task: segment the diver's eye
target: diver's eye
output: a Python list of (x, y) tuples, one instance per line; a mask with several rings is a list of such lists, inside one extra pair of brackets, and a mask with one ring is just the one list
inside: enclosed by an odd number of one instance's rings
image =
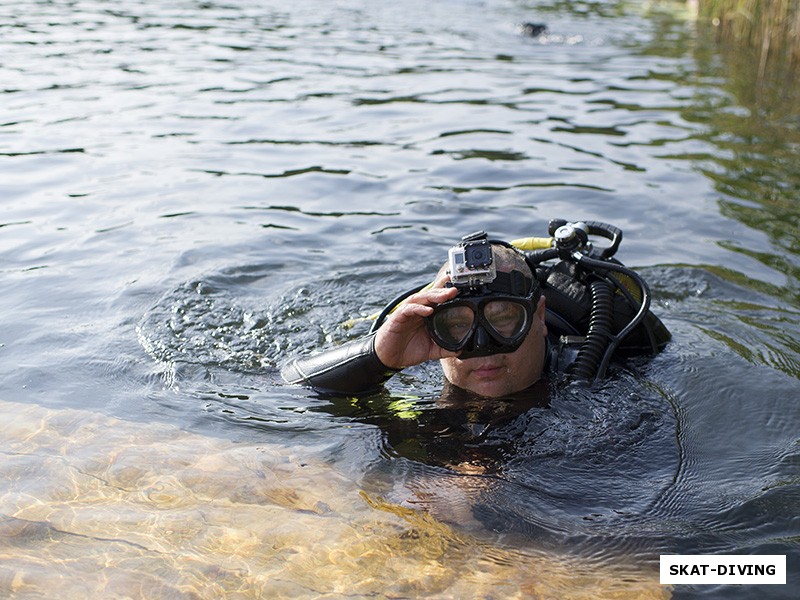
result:
[(474, 311), (468, 306), (462, 305), (449, 307), (436, 313), (433, 318), (433, 325), (435, 333), (446, 343), (456, 345), (462, 342), (469, 334), (475, 319)]
[(527, 320), (527, 314), (523, 306), (519, 303), (501, 300), (487, 302), (483, 310), (484, 317), (495, 331), (502, 336), (507, 338), (511, 338), (515, 337), (524, 330)]

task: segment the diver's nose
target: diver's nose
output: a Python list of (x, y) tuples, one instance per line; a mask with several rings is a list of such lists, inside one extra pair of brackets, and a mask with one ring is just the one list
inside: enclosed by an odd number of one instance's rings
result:
[(488, 348), (490, 344), (491, 339), (487, 331), (482, 326), (478, 325), (475, 332), (474, 337), (474, 350), (483, 350)]

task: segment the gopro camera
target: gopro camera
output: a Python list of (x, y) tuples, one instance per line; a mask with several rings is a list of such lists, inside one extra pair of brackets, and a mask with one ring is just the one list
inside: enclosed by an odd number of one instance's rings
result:
[(481, 231), (463, 237), (460, 244), (449, 249), (448, 254), (448, 264), (451, 281), (454, 286), (461, 287), (473, 287), (492, 282), (496, 277), (496, 269), (493, 259), (492, 249), (485, 232)]

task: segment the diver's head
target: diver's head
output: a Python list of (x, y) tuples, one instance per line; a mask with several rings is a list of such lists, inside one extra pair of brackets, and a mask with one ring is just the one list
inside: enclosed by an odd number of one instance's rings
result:
[(484, 232), (465, 237), (462, 243), (450, 249), (448, 262), (445, 267), (450, 279), (448, 286), (459, 288), (458, 296), (436, 307), (433, 314), (425, 320), (431, 339), (442, 348), (459, 354), (462, 359), (515, 351), (520, 346), (531, 327), (537, 302), (541, 294), (539, 286), (522, 254), (511, 248), (498, 243), (490, 244)]
[(457, 357), (442, 359), (442, 367), (448, 380), (458, 386), (486, 396), (501, 396), (524, 389), (539, 379), (543, 367), (545, 348), (544, 300), (538, 284), (522, 253), (501, 243), (488, 244), (484, 237), (468, 236), (455, 254), (451, 248), (448, 262), (441, 271), (450, 271), (451, 285), (460, 289), (457, 297), (438, 306), (426, 322), (430, 336), (441, 347), (459, 353)]

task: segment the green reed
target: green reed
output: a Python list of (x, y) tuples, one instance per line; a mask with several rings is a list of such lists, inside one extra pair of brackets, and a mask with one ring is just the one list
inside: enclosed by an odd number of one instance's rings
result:
[(737, 96), (744, 105), (760, 114), (781, 120), (788, 118), (796, 124), (797, 111), (800, 106), (800, 87), (796, 84), (800, 73), (800, 0), (698, 0), (698, 28), (700, 43), (714, 46), (726, 65), (727, 77)]
[(699, 16), (703, 19), (711, 22), (716, 29), (719, 43), (726, 45), (736, 44), (748, 47), (757, 53), (759, 77), (765, 77), (768, 68), (788, 69), (792, 70), (800, 64), (800, 0), (699, 0)]

